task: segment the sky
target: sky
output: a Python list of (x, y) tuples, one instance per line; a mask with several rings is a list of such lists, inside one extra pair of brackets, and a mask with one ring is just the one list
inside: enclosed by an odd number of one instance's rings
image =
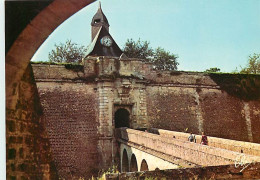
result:
[[(139, 40), (139, 38), (144, 41), (146, 40), (150, 42), (151, 47), (155, 48), (159, 46), (172, 53), (178, 55), (178, 70), (191, 71), (204, 71), (212, 67), (216, 67), (220, 68), (222, 72), (231, 72), (247, 65), (248, 56), (254, 53), (260, 53), (260, 0), (198, 0), (194, 1), (188, 0), (110, 0), (100, 0), (102, 9), (108, 20), (110, 25), (110, 33), (121, 49), (125, 43), (127, 39)], [(91, 21), (98, 8), (98, 0), (72, 16), (57, 28), (42, 45), (32, 59), (32, 61), (48, 61), (48, 53), (54, 48), (54, 44), (65, 43), (67, 39), (71, 39), (75, 43), (87, 46), (91, 40)]]

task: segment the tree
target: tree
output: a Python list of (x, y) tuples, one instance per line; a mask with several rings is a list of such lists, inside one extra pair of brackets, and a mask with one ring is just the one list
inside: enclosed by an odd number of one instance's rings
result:
[(247, 73), (256, 74), (260, 74), (260, 54), (258, 54), (254, 53), (254, 54), (249, 56), (248, 61), (248, 62), (247, 66), (240, 71), (240, 73)]
[(87, 50), (84, 46), (80, 46), (77, 44), (70, 41), (72, 40), (67, 40), (65, 44), (61, 43), (59, 45), (55, 44), (55, 49), (54, 49), (50, 51), (48, 56), (50, 62), (63, 63), (80, 63), (80, 62), (82, 59)]
[(169, 51), (165, 51), (163, 48), (159, 47), (155, 49), (154, 54), (150, 61), (155, 65), (155, 69), (160, 70), (177, 70), (177, 67), (179, 63), (177, 61), (177, 56), (173, 54), (172, 55)]
[(177, 61), (177, 56), (167, 51), (160, 47), (154, 49), (150, 47), (150, 43), (147, 41), (141, 41), (139, 38), (136, 42), (132, 39), (128, 39), (124, 46), (123, 50), (126, 55), (130, 58), (138, 58), (143, 59), (147, 62), (150, 62), (154, 64), (154, 68), (158, 70), (177, 70), (177, 66), (180, 64)]
[(141, 41), (139, 38), (136, 42), (131, 39), (127, 39), (127, 40), (123, 49), (124, 52), (127, 57), (132, 58), (138, 58), (147, 60), (153, 56), (153, 50), (150, 46), (149, 48), (149, 42), (147, 41)]
[(205, 72), (211, 73), (214, 72), (220, 72), (220, 69), (216, 67), (208, 69), (207, 68)]

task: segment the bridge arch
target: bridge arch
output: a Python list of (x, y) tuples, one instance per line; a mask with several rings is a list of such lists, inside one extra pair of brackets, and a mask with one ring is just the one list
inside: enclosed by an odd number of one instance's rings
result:
[(128, 172), (129, 170), (129, 166), (128, 155), (126, 149), (124, 149), (123, 152), (122, 159), (121, 168), (121, 172)]
[[(157, 168), (160, 170), (167, 169), (171, 169), (178, 168), (178, 165), (168, 162), (153, 155), (145, 152), (141, 150), (135, 148), (123, 143), (120, 143), (120, 168), (122, 173), (123, 156), (124, 156), (126, 160), (128, 158), (129, 167), (129, 171), (139, 171), (142, 169), (144, 171), (146, 170), (144, 169), (150, 170), (154, 170)], [(133, 168), (134, 156), (136, 160), (136, 162), (137, 170)], [(143, 167), (141, 168), (141, 164), (143, 164)], [(123, 155), (125, 150), (125, 155)], [(146, 164), (147, 166), (144, 165)]]
[(119, 108), (115, 113), (114, 117), (115, 121), (115, 128), (126, 127), (130, 127), (130, 114), (128, 110), (124, 108)]
[(130, 164), (130, 171), (133, 172), (138, 171), (137, 159), (136, 158), (135, 154), (132, 154)]
[(141, 163), (140, 170), (141, 171), (148, 171), (149, 170), (148, 165), (145, 159), (143, 159)]

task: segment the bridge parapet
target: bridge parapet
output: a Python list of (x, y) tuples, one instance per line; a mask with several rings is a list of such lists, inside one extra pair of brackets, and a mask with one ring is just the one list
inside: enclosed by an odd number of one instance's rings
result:
[[(247, 163), (256, 162), (254, 161), (260, 162), (260, 157), (240, 153), (231, 151), (224, 149), (203, 145), (189, 142), (186, 140), (177, 139), (165, 137), (159, 135), (126, 128), (121, 128), (117, 130), (118, 141), (127, 145), (142, 148), (142, 150), (151, 154), (158, 157), (162, 158), (164, 154), (164, 159), (175, 164), (185, 167), (188, 167), (188, 164), (191, 166), (207, 166), (222, 165), (233, 164), (237, 162)], [(184, 163), (188, 161), (189, 163)]]
[[(221, 138), (207, 136), (208, 138), (208, 142), (209, 142), (208, 146), (210, 146), (237, 152), (256, 156), (260, 156), (260, 144), (247, 142), (233, 140)], [(157, 134), (163, 137), (169, 138), (173, 138), (173, 136), (177, 139), (185, 141), (187, 141), (188, 138), (190, 134), (188, 133), (172, 131), (160, 129), (152, 128), (148, 129), (148, 133), (149, 132)], [(196, 137), (197, 143), (200, 143), (201, 139), (201, 135), (198, 135), (194, 134)]]

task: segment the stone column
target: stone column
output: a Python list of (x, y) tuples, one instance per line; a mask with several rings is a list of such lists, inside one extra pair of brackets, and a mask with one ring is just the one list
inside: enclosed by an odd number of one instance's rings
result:
[(111, 167), (112, 167), (115, 150), (114, 144), (115, 142), (113, 132), (114, 132), (114, 128), (112, 122), (114, 121), (112, 120), (113, 114), (112, 116), (113, 108), (113, 96), (114, 98), (113, 89), (113, 83), (111, 82), (101, 81), (97, 84), (99, 111), (98, 116), (99, 124), (98, 131), (99, 135), (98, 146), (98, 150), (101, 158), (100, 167), (104, 169)]

